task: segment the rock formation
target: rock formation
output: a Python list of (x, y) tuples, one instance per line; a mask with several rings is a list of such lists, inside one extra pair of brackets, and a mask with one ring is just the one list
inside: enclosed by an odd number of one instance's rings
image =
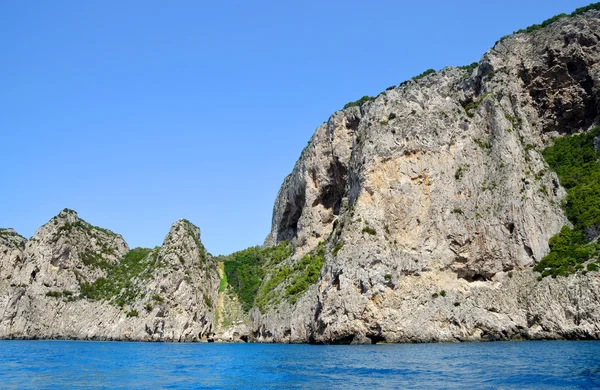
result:
[(30, 240), (26, 240), (10, 230), (0, 230), (0, 309), (0, 338), (64, 338), (110, 340), (147, 340), (192, 341), (205, 339), (214, 333), (214, 321), (219, 279), (216, 262), (207, 253), (200, 241), (200, 230), (185, 219), (174, 223), (162, 246), (153, 250), (134, 249), (130, 250), (121, 236), (83, 221), (74, 211), (65, 209), (38, 230)]
[(544, 277), (532, 269), (549, 251), (549, 239), (570, 223), (560, 205), (567, 195), (556, 174), (550, 170), (540, 152), (557, 138), (585, 131), (598, 124), (600, 101), (600, 11), (592, 10), (501, 39), (476, 65), (427, 72), (369, 99), (348, 105), (319, 126), (277, 195), (270, 232), (263, 247), (245, 252), (243, 260), (252, 272), (252, 288), (237, 296), (245, 275), (236, 275), (237, 285), (228, 287), (226, 269), (207, 253), (200, 240), (200, 230), (185, 219), (175, 222), (160, 248), (130, 250), (121, 236), (83, 221), (73, 211), (65, 210), (39, 229), (29, 241), (9, 229), (0, 229), (0, 337), (194, 341), (210, 338), (226, 341), (353, 343), (558, 338), (600, 338), (600, 273), (579, 271), (570, 276)]
[(452, 67), (404, 83), (362, 104), (339, 111), (318, 128), (289, 176), (284, 181), (275, 202), (272, 227), (266, 246), (290, 239), (295, 249), (292, 263), (315, 248), (320, 241), (325, 242), (326, 262), (319, 279), (295, 305), (284, 302), (265, 311), (252, 312), (252, 337), (259, 341), (343, 343), (469, 340), (523, 338), (599, 338), (599, 281), (597, 273), (538, 281), (531, 269), (548, 251), (548, 239), (569, 223), (559, 205), (566, 194), (554, 173), (550, 172), (540, 152), (554, 137), (585, 131), (598, 121), (600, 84), (600, 11), (591, 11), (585, 14), (562, 19), (536, 32), (515, 34), (498, 42), (473, 69)]

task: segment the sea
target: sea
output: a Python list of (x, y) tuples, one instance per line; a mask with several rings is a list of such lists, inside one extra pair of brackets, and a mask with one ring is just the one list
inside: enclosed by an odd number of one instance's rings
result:
[(600, 388), (600, 341), (530, 341), (430, 344), (326, 345), (183, 343), (92, 342), (80, 341), (6, 341), (0, 341), (0, 387), (19, 389), (123, 388), (146, 389), (164, 388), (199, 389), (205, 388), (228, 389), (246, 388), (251, 389), (294, 388), (305, 389), (477, 389)]

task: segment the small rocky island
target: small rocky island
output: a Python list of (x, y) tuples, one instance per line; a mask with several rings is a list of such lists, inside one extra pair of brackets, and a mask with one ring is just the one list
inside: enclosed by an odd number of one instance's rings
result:
[(64, 209), (27, 240), (12, 229), (0, 229), (0, 338), (171, 341), (243, 341), (297, 343), (349, 343), (467, 341), (523, 339), (600, 339), (600, 274), (598, 270), (600, 214), (600, 2), (502, 38), (475, 64), (429, 71), (373, 96), (349, 103), (318, 128), (279, 191), (273, 209), (272, 228), (263, 245), (224, 256), (211, 256), (201, 242), (200, 229), (185, 219), (174, 222), (160, 247), (130, 249), (120, 235), (86, 222), (72, 210)]

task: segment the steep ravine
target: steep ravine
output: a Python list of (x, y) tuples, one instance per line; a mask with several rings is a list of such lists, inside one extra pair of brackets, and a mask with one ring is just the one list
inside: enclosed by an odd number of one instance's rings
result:
[[(556, 158), (550, 167), (543, 154), (557, 139), (587, 133), (600, 121), (600, 10), (590, 10), (502, 38), (477, 64), (428, 72), (372, 97), (347, 105), (318, 127), (276, 196), (271, 229), (263, 245), (214, 259), (203, 246), (198, 228), (185, 219), (174, 222), (161, 247), (130, 249), (120, 235), (85, 222), (72, 210), (65, 209), (27, 240), (10, 229), (0, 229), (0, 338), (63, 338), (109, 340), (184, 341), (230, 341), (340, 343), (407, 342), (559, 338), (600, 339), (600, 273), (595, 270), (598, 225), (586, 226), (586, 258), (552, 270), (549, 241), (566, 226), (579, 229), (562, 206), (573, 190), (555, 172)], [(591, 154), (600, 152), (600, 140), (593, 139), (586, 145)]]

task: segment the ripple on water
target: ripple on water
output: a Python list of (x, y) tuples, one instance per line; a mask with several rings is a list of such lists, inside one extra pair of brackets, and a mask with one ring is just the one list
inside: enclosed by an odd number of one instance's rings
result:
[(21, 388), (26, 387), (46, 388), (67, 387), (126, 388), (281, 388), (465, 388), (600, 388), (600, 342), (586, 341), (540, 341), (518, 342), (352, 346), (279, 345), (267, 344), (199, 344), (141, 343), (54, 341), (0, 341), (0, 381), (3, 387)]

